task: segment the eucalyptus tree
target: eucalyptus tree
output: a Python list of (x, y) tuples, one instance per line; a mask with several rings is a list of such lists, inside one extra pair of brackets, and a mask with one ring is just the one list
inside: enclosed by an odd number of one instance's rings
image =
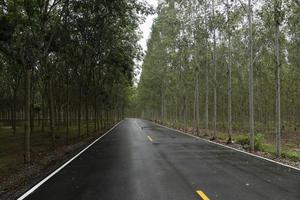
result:
[(248, 13), (249, 33), (248, 47), (249, 51), (249, 126), (250, 146), (250, 150), (253, 151), (254, 151), (254, 96), (253, 98), (254, 94), (253, 84), (254, 86), (253, 79), (253, 38), (252, 40), (253, 34), (253, 25), (252, 21), (253, 17), (252, 8), (252, 1), (250, 0), (248, 0)]
[[(213, 78), (213, 89), (214, 93), (213, 98), (214, 98), (213, 119), (213, 132), (212, 139), (213, 141), (216, 137), (217, 121), (217, 68), (216, 51), (216, 24), (214, 21), (212, 26), (213, 38), (213, 52), (212, 56), (213, 62), (213, 69), (214, 73)], [(215, 20), (215, 0), (212, 0), (212, 6), (211, 4), (212, 14), (212, 19)]]
[(230, 10), (232, 6), (229, 2), (229, 0), (227, 0), (226, 3), (227, 21), (227, 29), (228, 47), (228, 73), (227, 71), (228, 77), (228, 118), (228, 143), (231, 143), (232, 137), (232, 67), (231, 44), (231, 21), (231, 14)]
[(204, 13), (205, 11), (204, 17), (205, 29), (206, 33), (205, 42), (205, 52), (206, 50), (205, 57), (205, 78), (205, 115), (205, 135), (209, 134), (208, 133), (209, 115), (209, 69), (208, 52), (209, 48), (208, 35), (208, 16), (207, 9), (208, 11), (207, 4), (207, 0), (205, 0), (204, 3)]
[[(154, 23), (143, 65), (143, 71), (137, 91), (137, 104), (143, 117), (158, 119), (157, 113), (161, 113), (161, 120), (180, 126), (191, 126), (200, 129), (202, 120), (207, 134), (209, 126), (209, 120), (212, 120), (212, 139), (216, 135), (217, 131), (228, 130), (228, 143), (235, 132), (249, 132), (249, 149), (254, 152), (254, 140), (256, 131), (271, 133), (276, 121), (277, 137), (276, 147), (280, 147), (280, 131), (294, 131), (298, 130), (299, 86), (298, 82), (299, 42), (299, 5), (294, 1), (285, 1), (278, 7), (280, 1), (269, 1), (261, 2), (249, 0), (228, 1), (216, 1), (175, 1), (174, 10), (170, 0), (161, 2), (158, 7), (158, 17)], [(171, 28), (176, 27), (175, 34), (169, 34)], [(176, 18), (178, 25), (172, 26)], [(215, 99), (209, 104), (210, 97)], [(278, 88), (273, 90), (275, 82)], [(205, 95), (200, 95), (201, 91), (205, 91)], [(167, 17), (172, 15), (172, 20)]]
[(266, 27), (271, 31), (269, 32), (274, 34), (271, 38), (271, 40), (274, 58), (275, 84), (276, 91), (275, 94), (275, 105), (276, 137), (276, 153), (279, 158), (281, 155), (281, 140), (282, 118), (282, 114), (281, 103), (282, 105), (281, 96), (281, 74), (282, 68), (285, 64), (283, 58), (283, 54), (282, 52), (285, 47), (283, 41), (285, 41), (285, 35), (280, 32), (283, 27), (283, 23), (285, 19), (285, 14), (290, 4), (288, 1), (276, 0), (273, 1), (267, 1), (264, 6), (264, 11), (262, 11), (262, 19), (266, 25)]
[[(288, 69), (289, 74), (287, 80), (283, 83), (283, 87), (289, 88), (287, 93), (290, 95), (286, 98), (287, 103), (283, 104), (283, 109), (285, 106), (288, 113), (289, 119), (292, 122), (291, 125), (295, 131), (297, 128), (297, 122), (299, 125), (299, 116), (300, 104), (299, 100), (300, 92), (300, 66), (299, 68), (300, 59), (299, 54), (300, 56), (300, 1), (290, 1), (288, 5), (288, 10), (286, 11), (287, 27), (287, 31), (290, 41), (287, 45), (288, 57), (289, 62), (291, 63)], [(283, 94), (283, 98), (285, 97)]]
[(283, 4), (282, 0), (275, 0), (274, 5), (274, 16), (275, 36), (275, 47), (276, 67), (276, 150), (277, 156), (281, 157), (281, 71), (280, 52), (280, 45), (279, 41), (280, 33), (280, 24), (281, 26), (283, 20), (282, 11), (282, 4)]

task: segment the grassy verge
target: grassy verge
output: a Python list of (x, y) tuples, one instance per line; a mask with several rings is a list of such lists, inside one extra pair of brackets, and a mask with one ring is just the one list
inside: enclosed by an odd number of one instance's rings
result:
[[(300, 132), (284, 132), (282, 139), (282, 158), (290, 160), (294, 162), (300, 163)], [(275, 158), (276, 157), (275, 140), (275, 134), (271, 132), (267, 132), (265, 133), (261, 132), (255, 134), (255, 150), (261, 152), (267, 153), (271, 155)], [(245, 130), (240, 129), (233, 132), (232, 138), (234, 143), (242, 145), (244, 149), (248, 150), (250, 142), (249, 143), (249, 138)], [(186, 127), (184, 128), (183, 124), (163, 123), (158, 121), (158, 123), (162, 123), (180, 130), (193, 134), (193, 127)], [(227, 133), (223, 130), (218, 130), (216, 134), (217, 140), (224, 142), (227, 142), (228, 137)], [(212, 135), (212, 130), (208, 130), (208, 135)], [(205, 131), (204, 129), (200, 129), (200, 133), (204, 133)]]
[[(276, 156), (276, 150), (274, 145), (267, 142), (264, 138), (264, 134), (263, 134), (260, 133), (255, 136), (255, 149), (258, 151), (265, 152), (270, 154), (274, 156)], [(296, 146), (288, 144), (290, 145), (285, 145), (282, 150), (282, 158), (290, 159), (291, 160), (296, 162), (300, 162), (300, 152), (294, 150)], [(244, 135), (239, 135), (235, 137), (234, 136), (234, 141), (238, 144), (240, 144), (244, 146), (249, 145), (249, 140), (248, 136)], [(290, 148), (286, 147), (289, 146)]]

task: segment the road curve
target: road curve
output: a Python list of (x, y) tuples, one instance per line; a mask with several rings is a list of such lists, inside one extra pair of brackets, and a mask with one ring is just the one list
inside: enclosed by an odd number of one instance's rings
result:
[(106, 135), (25, 198), (27, 200), (56, 200), (60, 199), (67, 200), (81, 199), (118, 200), (195, 200), (201, 199), (242, 200), (300, 200), (300, 172), (296, 170), (210, 143), (164, 128), (147, 121), (138, 119), (125, 119)]

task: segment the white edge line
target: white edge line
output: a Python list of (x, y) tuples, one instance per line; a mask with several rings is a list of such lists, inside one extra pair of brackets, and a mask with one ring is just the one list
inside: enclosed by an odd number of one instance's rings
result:
[(136, 125), (139, 129), (142, 129), (138, 124), (136, 120), (136, 118), (134, 121)]
[(104, 134), (103, 135), (99, 137), (85, 148), (82, 150), (77, 154), (54, 171), (49, 175), (42, 180), (30, 189), (17, 199), (18, 200), (22, 200), (24, 199), (37, 189), (43, 184), (47, 181), (57, 173), (70, 163), (75, 159), (89, 148), (106, 135), (111, 132), (114, 128), (120, 124), (123, 120), (116, 124)]
[(227, 148), (252, 156), (258, 158), (274, 163), (290, 168), (295, 170), (300, 171), (300, 169), (286, 164), (275, 161), (271, 159), (270, 159), (257, 155), (244, 151), (238, 149), (225, 145), (215, 142), (209, 140), (193, 135), (184, 132), (179, 130), (162, 125), (151, 121), (150, 122), (154, 124), (168, 129), (177, 132), (184, 134), (197, 139), (202, 140), (206, 142), (221, 146)]

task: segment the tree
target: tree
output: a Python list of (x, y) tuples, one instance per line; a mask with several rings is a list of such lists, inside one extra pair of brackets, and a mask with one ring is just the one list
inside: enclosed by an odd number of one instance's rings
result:
[[(213, 119), (214, 117), (213, 126), (213, 132), (212, 139), (213, 141), (216, 137), (217, 121), (217, 69), (216, 52), (216, 26), (214, 22), (213, 23), (213, 54), (212, 54), (214, 73), (213, 80), (214, 100), (214, 109)], [(212, 0), (212, 15), (213, 21), (215, 18), (215, 2), (216, 1)]]
[(250, 145), (250, 150), (253, 151), (254, 151), (254, 91), (253, 86), (254, 88), (253, 77), (253, 41), (252, 39), (253, 35), (252, 12), (252, 1), (250, 0), (248, 0), (248, 13), (249, 33), (249, 42), (248, 40), (249, 46), (249, 81), (249, 125)]
[(227, 15), (227, 28), (228, 46), (228, 141), (226, 142), (231, 143), (232, 137), (232, 65), (231, 67), (232, 63), (231, 57), (232, 59), (231, 52), (231, 16), (230, 9), (231, 5), (229, 4), (229, 0), (226, 1)]
[[(67, 145), (71, 138), (71, 132), (77, 123), (79, 140), (83, 136), (82, 131), (84, 131), (86, 136), (92, 134), (91, 127), (91, 121), (95, 131), (106, 122), (105, 128), (124, 115), (124, 108), (128, 102), (127, 91), (133, 85), (134, 59), (140, 59), (140, 48), (137, 43), (139, 37), (136, 30), (143, 16), (154, 12), (144, 1), (131, 0), (111, 1), (107, 2), (97, 1), (71, 1), (67, 0), (41, 1), (32, 0), (26, 1), (19, 1), (5, 0), (0, 2), (0, 62), (5, 74), (0, 76), (0, 80), (6, 86), (1, 88), (5, 93), (0, 100), (0, 106), (1, 120), (10, 121), (13, 128), (13, 133), (19, 134), (21, 125), (25, 124), (24, 157), (25, 163), (30, 163), (32, 155), (31, 133), (41, 131), (51, 142), (53, 150), (62, 139)], [(12, 97), (11, 110), (7, 105)], [(19, 92), (19, 84), (23, 90)], [(84, 124), (81, 116), (85, 116)], [(41, 124), (43, 129), (38, 129)], [(63, 136), (61, 130), (65, 131)], [(106, 119), (102, 116), (106, 115)]]
[(281, 10), (282, 2), (281, 0), (276, 0), (274, 3), (274, 14), (275, 34), (275, 46), (276, 66), (276, 152), (278, 157), (282, 156), (281, 155), (281, 77), (280, 73), (281, 69), (280, 56), (280, 47), (279, 43), (280, 31), (280, 26), (282, 22)]
[[(253, 0), (226, 1), (222, 4), (218, 1), (211, 2), (192, 0), (194, 1), (174, 1), (176, 6), (170, 6), (170, 2), (161, 2), (158, 7), (158, 16), (152, 28), (152, 33), (144, 59), (142, 75), (138, 86), (136, 102), (137, 108), (135, 112), (146, 118), (159, 120), (164, 123), (168, 123), (174, 126), (191, 130), (204, 128), (206, 135), (211, 127), (212, 138), (217, 137), (219, 133), (227, 129), (229, 142), (235, 138), (235, 133), (240, 134), (248, 132), (249, 144), (249, 150), (254, 151), (255, 132), (258, 131), (272, 137), (277, 134), (272, 134), (275, 129), (287, 132), (299, 130), (298, 116), (299, 101), (297, 101), (299, 94), (298, 79), (299, 69), (298, 65), (299, 59), (299, 5), (294, 1), (283, 1), (282, 5), (279, 10), (274, 8), (276, 0), (265, 1), (258, 4)], [(276, 34), (276, 21), (275, 16), (282, 16), (286, 14), (285, 20), (280, 19), (278, 33)], [(275, 100), (281, 101), (279, 110)], [(274, 83), (278, 85), (274, 91)], [(281, 139), (277, 136), (277, 144)], [(281, 116), (279, 121), (278, 116), (279, 112)]]

